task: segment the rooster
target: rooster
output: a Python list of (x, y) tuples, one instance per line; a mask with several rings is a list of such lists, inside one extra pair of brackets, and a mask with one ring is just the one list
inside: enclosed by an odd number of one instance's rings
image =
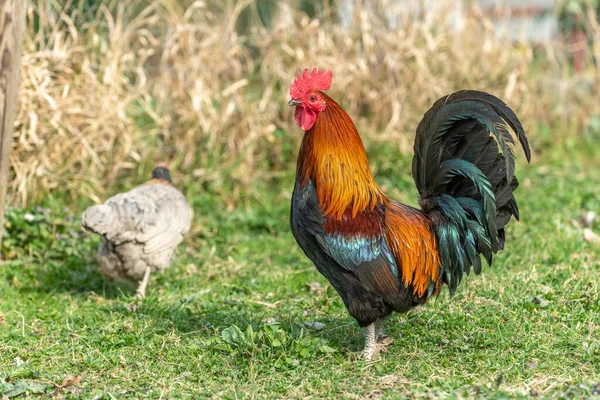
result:
[(519, 212), (513, 192), (517, 187), (513, 146), (515, 141), (508, 128), (515, 132), (529, 162), (530, 149), (523, 127), (514, 112), (498, 98), (483, 92), (466, 90), (442, 97), (425, 114), (416, 131), (412, 172), (419, 194), (420, 209), (396, 202), (385, 195), (374, 180), (362, 141), (352, 119), (335, 101), (324, 93), (332, 84), (332, 71), (304, 70), (291, 85), (289, 106), (295, 106), (294, 119), (305, 132), (298, 157), (291, 210), (291, 228), (298, 245), (340, 295), (348, 311), (364, 329), (366, 343), (361, 357), (369, 361), (391, 340), (383, 334), (384, 319), (394, 312), (405, 312), (439, 294), (442, 282), (454, 293), (464, 274), (472, 269), (478, 275), (482, 268), (481, 254), (490, 265), (494, 254), (505, 247), (505, 227), (513, 216), (519, 220)]
[(92, 206), (86, 210), (82, 216), (82, 226), (87, 230), (102, 236), (102, 241), (98, 249), (97, 257), (101, 273), (109, 279), (129, 280), (138, 282), (136, 297), (143, 299), (151, 272), (162, 271), (168, 267), (177, 247), (191, 227), (192, 211), (184, 195), (173, 187), (169, 171), (163, 167), (158, 167), (153, 170), (151, 180), (125, 193), (118, 194), (108, 199), (105, 204)]

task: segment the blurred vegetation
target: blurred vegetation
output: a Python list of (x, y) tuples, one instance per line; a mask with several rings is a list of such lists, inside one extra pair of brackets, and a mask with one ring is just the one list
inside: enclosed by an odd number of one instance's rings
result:
[(308, 67), (333, 68), (335, 80), (329, 93), (349, 111), (367, 143), (387, 143), (397, 152), (411, 154), (414, 131), (422, 115), (438, 97), (465, 88), (484, 90), (503, 98), (522, 118), (537, 156), (570, 140), (587, 140), (600, 114), (600, 67), (600, 31), (596, 20), (588, 18), (590, 49), (585, 74), (574, 75), (570, 62), (571, 47), (567, 40), (550, 44), (510, 43), (496, 36), (491, 22), (475, 8), (465, 10), (465, 25), (458, 31), (447, 25), (445, 9), (423, 10), (392, 25), (385, 14), (394, 1), (382, 0), (375, 7), (366, 3), (354, 9), (350, 23), (340, 23), (335, 2), (244, 0), (239, 1), (113, 0), (42, 0), (30, 3), (12, 163), (14, 174), (9, 192), (13, 206), (36, 204), (58, 195), (68, 205), (83, 198), (88, 202), (99, 201), (114, 191), (144, 180), (155, 163), (165, 162), (190, 194), (209, 191), (220, 194), (234, 207), (256, 186), (256, 182), (278, 179), (284, 171), (293, 170), (296, 151), (302, 135), (287, 104), (289, 84), (300, 70)]
[(51, 258), (62, 262), (66, 257), (83, 258), (89, 255), (89, 250), (84, 248), (90, 245), (91, 236), (84, 234), (80, 228), (79, 221), (74, 221), (74, 215), (64, 212), (57, 213), (49, 208), (38, 207), (27, 209), (9, 207), (6, 211), (5, 229), (0, 256), (4, 259), (8, 260), (28, 258), (35, 258), (47, 261)]

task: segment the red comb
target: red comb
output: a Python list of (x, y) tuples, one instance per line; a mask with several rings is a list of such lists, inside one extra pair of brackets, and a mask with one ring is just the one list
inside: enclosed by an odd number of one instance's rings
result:
[(307, 91), (315, 89), (318, 90), (327, 90), (331, 87), (332, 79), (332, 74), (331, 70), (325, 71), (320, 71), (315, 67), (309, 75), (308, 69), (304, 69), (303, 73), (299, 73), (298, 76), (290, 86), (290, 96), (294, 99), (302, 98)]

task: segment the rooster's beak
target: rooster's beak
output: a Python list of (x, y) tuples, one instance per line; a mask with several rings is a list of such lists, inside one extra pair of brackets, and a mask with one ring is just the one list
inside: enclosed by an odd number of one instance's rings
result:
[(299, 106), (303, 104), (299, 101), (293, 99), (288, 102), (289, 107), (290, 106)]

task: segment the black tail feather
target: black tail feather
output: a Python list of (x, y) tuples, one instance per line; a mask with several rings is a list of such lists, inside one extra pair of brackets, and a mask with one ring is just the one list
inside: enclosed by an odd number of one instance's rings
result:
[(469, 272), (472, 264), (476, 274), (481, 272), (480, 254), (491, 264), (493, 253), (503, 249), (505, 241), (504, 228), (513, 216), (519, 220), (519, 211), (513, 193), (518, 186), (518, 181), (514, 175), (515, 159), (513, 148), (515, 141), (508, 128), (514, 132), (529, 162), (530, 152), (528, 140), (521, 123), (513, 111), (499, 99), (484, 92), (472, 91), (461, 91), (439, 99), (424, 116), (417, 130), (413, 163), (413, 175), (420, 194), (420, 202), (424, 212), (430, 214), (434, 223), (442, 266), (442, 277), (453, 293), (464, 274)]

